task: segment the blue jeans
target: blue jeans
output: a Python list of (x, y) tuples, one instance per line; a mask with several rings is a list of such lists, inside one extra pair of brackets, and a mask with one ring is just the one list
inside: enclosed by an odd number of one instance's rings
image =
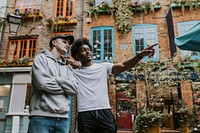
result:
[(68, 120), (67, 118), (47, 117), (36, 116), (32, 116), (31, 118), (30, 116), (30, 119), (28, 131), (27, 133), (67, 133), (69, 132), (68, 125)]

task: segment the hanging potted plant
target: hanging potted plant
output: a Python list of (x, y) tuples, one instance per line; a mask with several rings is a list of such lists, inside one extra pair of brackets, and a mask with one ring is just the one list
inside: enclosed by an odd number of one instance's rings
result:
[(88, 15), (90, 18), (93, 17), (96, 19), (98, 18), (96, 17), (100, 14), (105, 13), (111, 13), (109, 14), (113, 15), (115, 10), (113, 3), (103, 2), (102, 2), (98, 5), (96, 7), (94, 1), (90, 0), (88, 0), (87, 3), (89, 4), (89, 8), (87, 10)]

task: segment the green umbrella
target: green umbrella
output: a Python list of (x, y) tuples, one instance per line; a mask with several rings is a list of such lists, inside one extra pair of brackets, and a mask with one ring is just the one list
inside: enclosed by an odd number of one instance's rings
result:
[(199, 22), (191, 28), (185, 33), (183, 35), (179, 36), (176, 39), (175, 37), (175, 42), (176, 46), (180, 48), (181, 50), (185, 50), (196, 51), (200, 52), (200, 22)]

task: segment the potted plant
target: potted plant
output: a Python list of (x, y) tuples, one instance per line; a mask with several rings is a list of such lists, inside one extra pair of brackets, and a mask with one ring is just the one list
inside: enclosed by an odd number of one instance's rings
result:
[(135, 125), (136, 133), (161, 133), (161, 129), (160, 125), (163, 121), (164, 119), (163, 114), (159, 113), (161, 112), (151, 110), (148, 108), (144, 108), (140, 109), (138, 116), (137, 114)]
[(25, 56), (21, 58), (14, 56), (12, 60), (5, 59), (3, 60), (0, 59), (0, 66), (6, 66), (4, 67), (11, 66), (27, 66), (32, 65), (32, 62), (30, 62), (30, 58), (26, 56)]
[(189, 110), (186, 105), (183, 101), (180, 101), (179, 104), (180, 106), (178, 112), (180, 116), (179, 117), (179, 121), (181, 132), (182, 133), (189, 133), (189, 127), (190, 119), (191, 115), (189, 114)]

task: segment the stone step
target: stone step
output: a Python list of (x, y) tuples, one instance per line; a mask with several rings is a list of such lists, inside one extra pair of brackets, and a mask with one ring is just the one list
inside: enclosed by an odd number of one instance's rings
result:
[(161, 133), (182, 133), (180, 131), (176, 130), (161, 130)]
[[(161, 133), (182, 133), (180, 131), (176, 130), (168, 130), (164, 129), (166, 130), (161, 130)], [(117, 131), (117, 133), (136, 133), (133, 131)]]

